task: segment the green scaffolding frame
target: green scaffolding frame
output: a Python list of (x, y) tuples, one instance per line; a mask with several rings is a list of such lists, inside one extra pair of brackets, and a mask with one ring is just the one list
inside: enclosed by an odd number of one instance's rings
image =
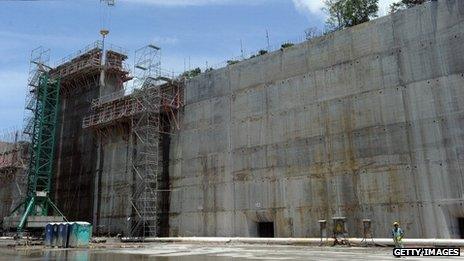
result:
[(51, 78), (48, 73), (44, 73), (40, 76), (38, 86), (35, 90), (36, 104), (34, 112), (33, 125), (33, 131), (31, 135), (31, 142), (30, 159), (28, 173), (28, 177), (27, 194), (26, 199), (16, 210), (22, 206), (26, 207), (25, 208), (18, 226), (18, 232), (23, 230), (29, 216), (48, 216), (50, 207), (63, 216), (51, 199), (50, 200), (51, 185), (53, 174), (55, 152), (56, 134), (58, 122), (60, 91), (60, 80)]

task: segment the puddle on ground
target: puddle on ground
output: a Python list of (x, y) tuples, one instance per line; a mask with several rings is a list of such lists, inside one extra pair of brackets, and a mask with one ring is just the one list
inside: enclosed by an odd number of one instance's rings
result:
[[(75, 249), (51, 249), (37, 247), (25, 250), (16, 250), (12, 248), (0, 248), (0, 261), (7, 260), (47, 261), (51, 260), (102, 261), (117, 261), (121, 260), (126, 261), (144, 260), (167, 261), (182, 261), (186, 260), (193, 261), (204, 261), (251, 260), (306, 260), (329, 261), (359, 260), (366, 261), (375, 260), (379, 261), (386, 260), (394, 260), (391, 249), (387, 248), (334, 247), (298, 246), (253, 245), (189, 244), (147, 244), (142, 247), (126, 245), (122, 246), (102, 246), (107, 248)], [(410, 260), (432, 260), (428, 259), (416, 258)], [(442, 258), (443, 261), (450, 261), (450, 258)]]
[(85, 261), (95, 260), (102, 261), (136, 261), (152, 260), (159, 261), (186, 260), (198, 261), (203, 260), (232, 260), (233, 258), (200, 255), (196, 256), (174, 256), (170, 257), (162, 256), (162, 257), (143, 254), (123, 253), (118, 251), (98, 250), (82, 250), (44, 249), (24, 250), (4, 249), (0, 249), (0, 260), (11, 260), (42, 261), (62, 260)]

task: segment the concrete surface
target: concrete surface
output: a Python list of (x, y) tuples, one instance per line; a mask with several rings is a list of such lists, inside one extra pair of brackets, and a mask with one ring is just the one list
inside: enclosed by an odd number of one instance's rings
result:
[(109, 131), (108, 135), (99, 138), (102, 145), (99, 156), (101, 167), (97, 167), (97, 173), (95, 177), (95, 184), (98, 184), (98, 193), (94, 193), (99, 197), (94, 199), (94, 223), (97, 227), (95, 229), (96, 233), (114, 235), (118, 233), (129, 235), (130, 223), (127, 219), (131, 216), (132, 206), (130, 201), (133, 191), (133, 174), (132, 159), (133, 147), (127, 127)]
[[(67, 216), (68, 220), (92, 222), (95, 234), (114, 235), (127, 232), (130, 226), (126, 219), (132, 215), (132, 207), (129, 200), (132, 193), (132, 165), (130, 161), (132, 153), (130, 138), (127, 125), (100, 132), (90, 129), (82, 129), (82, 118), (92, 113), (91, 104), (93, 99), (121, 90), (123, 86), (114, 72), (106, 72), (106, 85), (101, 88), (99, 82), (100, 72), (98, 68), (89, 68), (64, 77), (61, 87), (62, 96), (61, 101), (60, 129), (58, 133), (57, 145), (56, 174), (54, 178), (54, 191), (55, 201), (62, 212)], [(74, 64), (91, 59), (94, 57), (86, 53), (73, 59)], [(121, 57), (113, 54), (113, 62), (118, 66), (122, 66)], [(53, 73), (70, 64), (66, 63), (54, 68)], [(102, 51), (90, 51), (94, 55), (99, 55)]]
[(60, 105), (60, 119), (57, 140), (55, 171), (53, 186), (53, 194), (55, 203), (68, 220), (73, 220), (92, 221), (93, 214), (94, 184), (94, 176), (96, 172), (97, 145), (91, 131), (82, 129), (82, 118), (90, 112), (90, 104), (91, 100), (98, 97), (97, 81), (94, 75), (85, 75), (79, 84), (88, 84), (76, 88), (65, 86), (61, 86), (71, 89), (68, 94), (62, 91)]
[(12, 211), (24, 200), (26, 192), (27, 180), (27, 175), (24, 168), (19, 166), (24, 162), (29, 162), (25, 155), (28, 149), (28, 145), (25, 142), (15, 146), (13, 143), (5, 142), (0, 141), (0, 223), (4, 223), (4, 218), (10, 216)]
[[(63, 222), (64, 220), (62, 216), (29, 216), (26, 223), (25, 227), (28, 228), (45, 228), (45, 226), (49, 223), (54, 223)], [(14, 231), (18, 226), (21, 221), (22, 216), (17, 215), (19, 216), (8, 216), (3, 219), (3, 228), (6, 230), (12, 230)]]
[[(458, 220), (464, 217), (463, 198), (464, 120), (464, 0), (439, 0), (364, 24), (201, 75), (187, 82), (180, 132), (171, 137), (170, 154), (169, 179), (171, 187), (169, 214), (169, 236), (257, 237), (260, 222), (272, 222), (275, 237), (319, 237), (318, 219), (328, 219), (330, 232), (332, 216), (346, 216), (349, 237), (362, 237), (362, 219), (371, 218), (375, 237), (390, 237), (391, 222), (399, 220), (408, 238), (458, 238), (464, 235), (464, 226), (460, 230)], [(92, 221), (96, 234), (127, 235), (134, 212), (130, 203), (136, 177), (131, 165), (134, 152), (134, 140), (127, 125), (100, 135), (81, 128), (82, 118), (90, 113), (91, 99), (119, 90), (108, 74), (108, 89), (98, 89), (98, 73), (93, 72), (68, 84), (71, 90), (63, 95), (54, 187), (55, 202), (70, 220)]]
[[(127, 246), (124, 248), (95, 249), (89, 250), (54, 250), (34, 249), (19, 251), (0, 249), (0, 260), (62, 260), (64, 259), (85, 261), (90, 260), (397, 260), (392, 254), (392, 249), (388, 248), (357, 248), (335, 247), (297, 247), (291, 246), (243, 245), (201, 245), (179, 244), (149, 244), (136, 247)], [(420, 258), (408, 257), (407, 260), (432, 260), (431, 258)], [(433, 260), (460, 260), (460, 258), (434, 258)]]
[[(158, 238), (145, 238), (142, 242), (163, 243), (179, 243), (202, 244), (255, 244), (278, 245), (309, 246), (330, 246), (334, 245), (334, 238), (325, 238), (322, 240), (319, 238), (270, 238), (232, 237), (160, 237)], [(464, 247), (464, 239), (414, 239), (406, 238), (402, 240), (405, 247), (442, 247), (447, 246)], [(385, 247), (389, 246), (393, 247), (394, 243), (392, 238), (371, 238), (367, 239), (359, 238), (346, 238), (350, 246), (371, 246), (369, 247), (380, 246)], [(126, 243), (135, 242), (141, 242), (133, 238), (122, 238), (121, 241)]]
[(318, 219), (330, 219), (335, 216), (347, 216), (349, 236), (362, 236), (362, 218), (372, 218), (375, 237), (389, 237), (392, 221), (400, 220), (408, 238), (460, 238), (464, 232), (458, 225), (458, 218), (464, 218), (463, 198), (464, 120), (464, 0), (440, 0), (291, 47), (201, 75), (186, 83), (185, 105), (180, 134), (172, 137), (170, 172), (171, 185), (170, 236), (218, 236), (257, 237), (259, 222), (273, 222), (275, 237), (317, 237), (319, 233)]

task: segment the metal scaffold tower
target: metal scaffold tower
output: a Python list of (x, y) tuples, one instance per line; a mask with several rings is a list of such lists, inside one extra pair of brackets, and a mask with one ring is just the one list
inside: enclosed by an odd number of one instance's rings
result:
[(136, 51), (135, 56), (133, 79), (133, 89), (131, 94), (125, 95), (125, 90), (118, 90), (113, 93), (92, 100), (92, 113), (83, 118), (82, 125), (83, 129), (91, 129), (100, 135), (105, 135), (108, 131), (129, 126), (134, 148), (131, 161), (133, 176), (132, 190), (129, 196), (129, 201), (132, 207), (130, 216), (128, 220), (128, 234), (133, 237), (148, 237), (166, 234), (166, 219), (169, 206), (167, 201), (170, 195), (169, 179), (164, 168), (168, 157), (164, 154), (169, 151), (169, 145), (165, 145), (171, 139), (167, 136), (175, 133), (171, 130), (179, 130), (179, 111), (183, 104), (183, 79), (162, 75), (161, 64), (160, 48), (151, 44)]
[(156, 83), (160, 75), (160, 48), (153, 45), (149, 45), (136, 51), (135, 55), (134, 72), (134, 94), (135, 102), (142, 108), (142, 112), (132, 119), (132, 131), (135, 142), (136, 151), (133, 157), (133, 170), (135, 173), (136, 179), (134, 191), (131, 199), (131, 203), (135, 211), (135, 219), (132, 223), (131, 232), (132, 236), (156, 236), (159, 225), (159, 207), (160, 189), (159, 185), (161, 177), (160, 146), (160, 134), (161, 92), (159, 87)]
[(51, 200), (50, 196), (55, 150), (56, 133), (58, 120), (60, 89), (60, 83), (59, 79), (51, 78), (49, 74), (50, 67), (45, 64), (49, 57), (49, 51), (40, 47), (32, 51), (31, 60), (31, 65), (29, 81), (29, 91), (28, 100), (26, 104), (26, 109), (30, 111), (30, 117), (28, 117), (24, 132), (30, 136), (30, 160), (27, 172), (27, 189), (26, 200), (12, 212), (14, 212), (24, 205), (24, 211), (22, 214), (18, 227), (18, 231), (24, 230), (27, 219), (31, 216), (48, 216), (50, 206), (61, 215), (62, 214)]

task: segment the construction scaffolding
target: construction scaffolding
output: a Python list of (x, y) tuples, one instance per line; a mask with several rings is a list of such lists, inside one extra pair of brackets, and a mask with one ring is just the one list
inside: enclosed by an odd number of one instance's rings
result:
[(178, 111), (182, 106), (183, 94), (183, 85), (182, 80), (172, 78), (161, 73), (160, 48), (153, 45), (149, 45), (136, 51), (135, 56), (133, 82), (133, 92), (129, 95), (125, 95), (124, 89), (92, 100), (92, 107), (93, 113), (85, 117), (82, 124), (83, 128), (91, 128), (101, 135), (106, 131), (124, 123), (130, 124), (130, 128), (133, 139), (134, 152), (132, 158), (132, 165), (135, 181), (130, 199), (133, 211), (131, 219), (130, 232), (131, 236), (135, 237), (158, 236), (160, 229), (160, 212), (163, 207), (163, 200), (169, 192), (169, 188), (162, 175), (163, 160), (162, 153), (164, 148), (161, 143), (163, 135), (171, 134), (172, 130), (179, 129)]
[(33, 128), (31, 139), (30, 162), (28, 171), (27, 204), (26, 210), (23, 215), (23, 219), (17, 228), (20, 230), (24, 227), (26, 219), (30, 215), (48, 216), (49, 206), (57, 209), (51, 201), (50, 196), (55, 154), (56, 131), (58, 122), (59, 102), (60, 84), (59, 79), (51, 79), (48, 72), (44, 72), (39, 78), (39, 84), (37, 89), (35, 90), (37, 98)]
[(134, 208), (136, 215), (132, 223), (131, 232), (131, 236), (156, 236), (159, 224), (159, 216), (158, 216), (160, 193), (159, 194), (160, 172), (160, 156), (161, 152), (160, 143), (160, 130), (161, 97), (159, 85), (156, 84), (156, 79), (160, 77), (160, 49), (152, 44), (140, 49), (135, 52), (134, 75), (134, 80), (135, 88), (134, 97), (136, 104), (143, 108), (142, 112), (132, 119), (132, 131), (134, 139), (134, 146), (136, 147), (132, 162), (136, 180), (133, 193), (131, 199), (131, 203)]
[(102, 65), (102, 59), (103, 45), (102, 41), (96, 41), (81, 50), (62, 59), (58, 62), (56, 67), (50, 73), (53, 78), (61, 78), (61, 90), (63, 97), (68, 95), (78, 88), (92, 88), (99, 82), (100, 74), (103, 67), (104, 67), (107, 73), (116, 75), (118, 80), (119, 87), (122, 88), (123, 83), (130, 80), (130, 70), (124, 66), (123, 62), (127, 57), (126, 51), (119, 47), (113, 45), (109, 45), (106, 54), (106, 60), (104, 65)]
[(22, 188), (25, 187), (26, 178), (25, 171), (27, 167), (28, 153), (29, 143), (26, 136), (19, 130), (12, 131), (6, 131), (0, 135), (0, 184), (4, 184), (16, 179), (17, 186), (19, 189), (21, 195), (22, 193)]
[(26, 121), (24, 133), (30, 136), (29, 161), (27, 172), (27, 192), (25, 200), (12, 211), (21, 210), (21, 219), (17, 227), (18, 231), (22, 231), (25, 227), (29, 216), (49, 216), (49, 206), (62, 215), (50, 198), (55, 152), (56, 130), (57, 130), (59, 106), (60, 92), (60, 82), (59, 78), (51, 78), (49, 72), (51, 68), (47, 64), (49, 57), (49, 50), (40, 47), (32, 51), (31, 55), (29, 76), (28, 83), (28, 95), (26, 105)]
[(50, 49), (46, 49), (43, 47), (39, 47), (31, 51), (31, 55), (29, 67), (29, 73), (27, 89), (25, 113), (24, 122), (24, 134), (29, 135), (29, 136), (33, 134), (34, 120), (37, 101), (37, 94), (36, 89), (38, 88), (40, 79), (43, 73), (49, 70), (48, 66), (50, 59)]
[[(92, 107), (93, 113), (84, 117), (82, 125), (83, 129), (90, 128), (98, 130), (108, 126), (113, 126), (115, 123), (131, 121), (133, 117), (145, 111), (146, 108), (137, 96), (145, 94), (146, 89), (152, 90), (152, 88), (147, 88), (134, 91), (135, 92), (129, 95), (125, 95), (125, 90), (121, 90), (101, 97), (96, 99), (92, 100)], [(181, 86), (182, 86), (182, 82), (178, 80), (172, 80), (165, 77), (157, 78), (157, 81), (165, 81), (162, 85), (158, 86), (158, 94), (159, 102), (158, 106), (162, 109), (161, 113), (166, 113), (170, 117), (166, 117), (169, 121), (169, 125), (173, 125), (177, 129), (179, 129), (177, 110), (181, 107), (183, 98)]]
[(16, 130), (10, 129), (0, 133), (0, 224), (2, 224), (1, 230), (3, 226), (3, 219), (11, 214), (11, 211), (18, 205), (25, 200), (25, 195), (27, 183), (26, 169), (27, 169), (29, 143), (26, 136), (22, 134), (22, 130)]
[(84, 129), (92, 127), (92, 128), (99, 129), (108, 125), (114, 125), (118, 121), (128, 120), (136, 114), (141, 112), (143, 108), (140, 104), (136, 102), (132, 96), (126, 96), (120, 98), (108, 101), (102, 102), (97, 101), (93, 101), (94, 106), (93, 107), (94, 113), (85, 117), (84, 117), (82, 126)]
[(156, 236), (159, 223), (158, 217), (159, 186), (160, 167), (161, 163), (160, 158), (160, 107), (155, 105), (160, 103), (159, 89), (155, 89), (149, 93), (137, 95), (137, 102), (145, 108), (144, 112), (133, 118), (132, 125), (132, 131), (133, 135), (136, 139), (134, 146), (136, 146), (136, 152), (134, 153), (132, 163), (136, 178), (133, 194), (131, 198), (131, 202), (137, 215), (132, 224), (131, 234), (134, 236), (138, 235), (147, 236)]

